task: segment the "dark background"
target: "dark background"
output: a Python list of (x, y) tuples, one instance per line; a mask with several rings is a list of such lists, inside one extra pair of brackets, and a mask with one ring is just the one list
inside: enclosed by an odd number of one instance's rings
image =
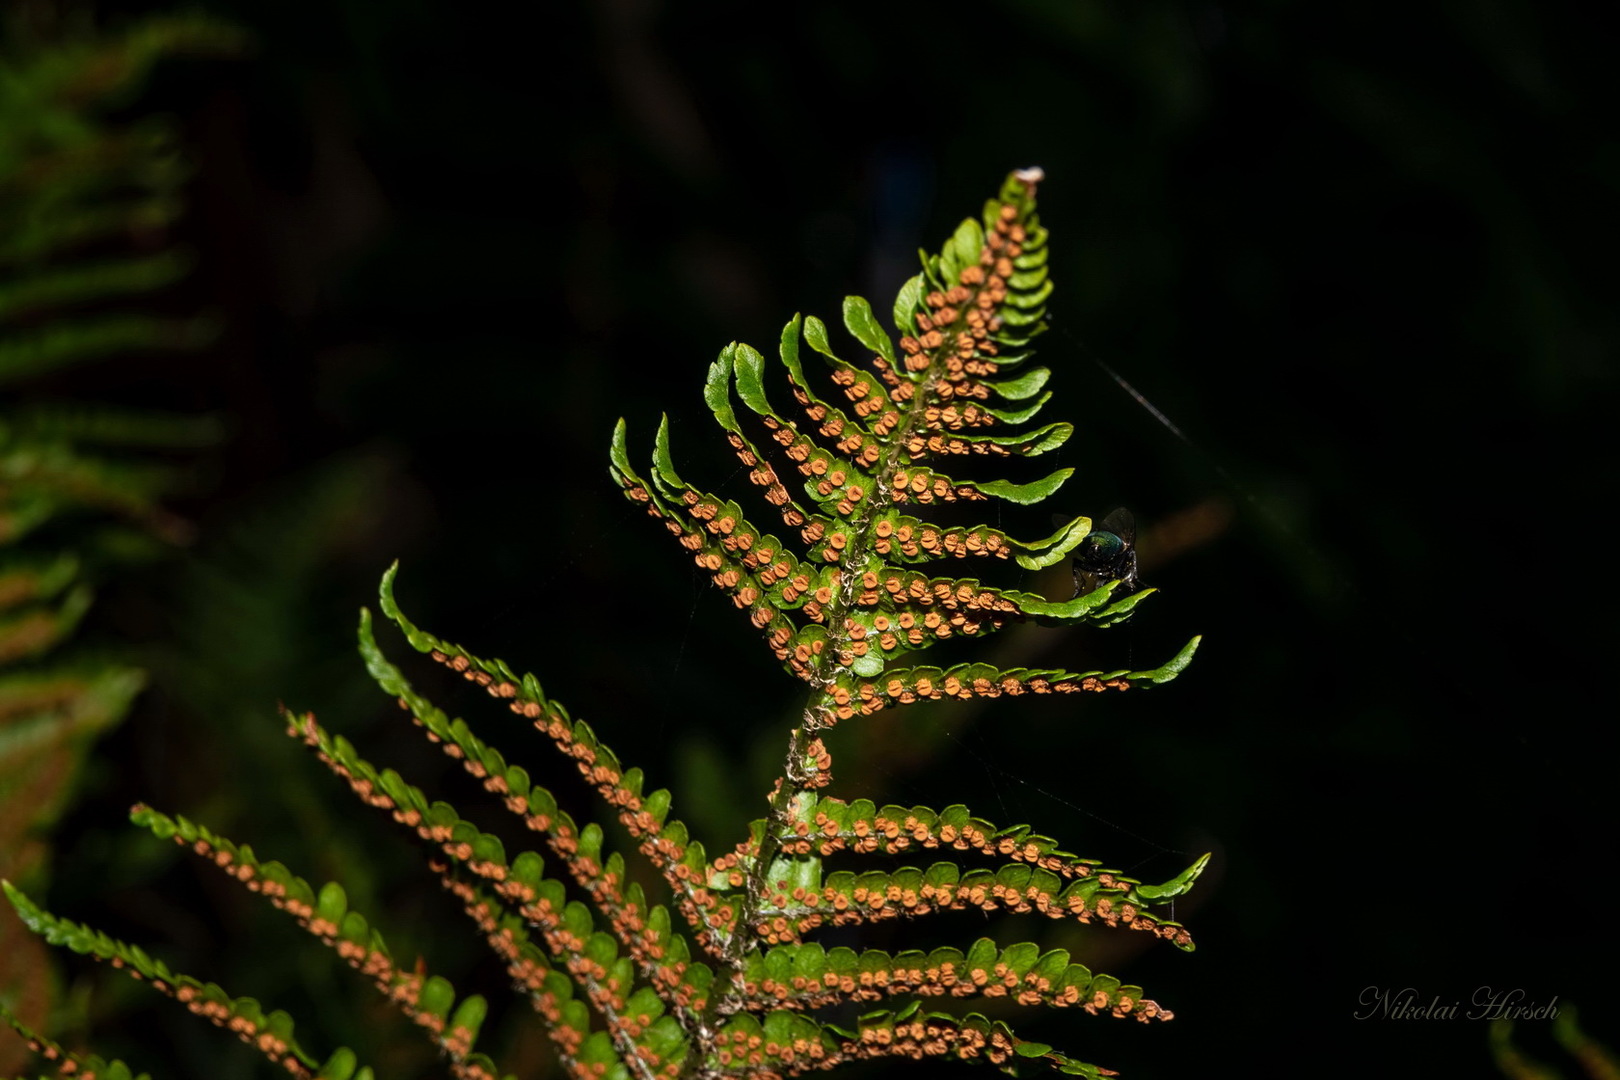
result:
[[(255, 39), (240, 61), (170, 67), (148, 98), (181, 116), (198, 170), (185, 238), (200, 258), (184, 299), (225, 320), (220, 347), (172, 369), (173, 402), (225, 415), (235, 432), (186, 511), (201, 527), (196, 548), (103, 616), (153, 642), (160, 676), (140, 715), (114, 736), (67, 836), (53, 904), (139, 941), (189, 972), (300, 1011), (316, 1048), (347, 1040), (406, 1076), (431, 1060), (399, 1051), (369, 990), (279, 916), (119, 824), (134, 797), (196, 816), (311, 878), (338, 877), (410, 954), (475, 987), (502, 982), (396, 829), (356, 805), (279, 731), (276, 702), (312, 709), (378, 759), (469, 804), (477, 800), (366, 683), (348, 643), (355, 611), (396, 556), (405, 610), (433, 631), (528, 671), (676, 798), (712, 851), (729, 848), (766, 789), (799, 698), (741, 618), (606, 478), (608, 435), (624, 415), (639, 459), (667, 410), (682, 474), (746, 504), (751, 497), (699, 397), (706, 364), (728, 340), (769, 348), (794, 310), (834, 317), (845, 292), (869, 294), (880, 313), (914, 265), (1015, 168), (1039, 163), (1056, 290), (1041, 359), (1055, 371), (1049, 416), (1079, 426), (1060, 458), (1077, 469), (1057, 508), (1097, 515), (1128, 504), (1145, 530), (1191, 507), (1230, 524), (1211, 541), (1148, 572), (1163, 592), (1125, 629), (1015, 638), (1021, 656), (1060, 666), (1153, 666), (1202, 632), (1200, 657), (1172, 687), (1110, 699), (909, 711), (844, 725), (834, 740), (836, 794), (938, 806), (961, 800), (996, 822), (1027, 821), (1081, 853), (1156, 882), (1212, 849), (1216, 865), (1179, 911), (1201, 946), (1193, 955), (1032, 922), (988, 929), (1071, 946), (1079, 960), (1143, 985), (1178, 1018), (1152, 1027), (1058, 1013), (1019, 1029), (1131, 1076), (1493, 1074), (1482, 1021), (1353, 1019), (1368, 986), (1466, 1004), (1480, 986), (1578, 1005), (1593, 1034), (1620, 1033), (1609, 911), (1614, 848), (1611, 573), (1606, 510), (1615, 503), (1614, 206), (1620, 183), (1610, 63), (1617, 42), (1561, 7), (1514, 2), (1387, 4), (966, 3), (798, 5), (762, 22), (757, 4), (618, 0), (511, 7), (415, 2), (214, 3)], [(245, 1069), (252, 1055), (144, 991), (104, 990), (97, 1045), (182, 1076)], [(475, 695), (450, 687), (446, 704), (525, 762), (548, 752)], [(485, 1047), (542, 1076), (546, 1054), (515, 1013), (492, 1018)], [(986, 929), (979, 920), (901, 928), (888, 944), (964, 943)], [(1515, 1034), (1534, 1055), (1558, 1059), (1544, 1022)], [(1124, 393), (1106, 364), (1173, 420), (1175, 432)], [(1045, 510), (1008, 527), (1042, 535)], [(1022, 583), (1059, 594), (1062, 572)]]

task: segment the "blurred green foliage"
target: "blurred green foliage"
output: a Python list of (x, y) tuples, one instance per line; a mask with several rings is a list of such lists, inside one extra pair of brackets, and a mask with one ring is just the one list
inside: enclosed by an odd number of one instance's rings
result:
[[(1534, 1036), (1542, 1044), (1554, 1043), (1580, 1070), (1580, 1075), (1596, 1080), (1613, 1080), (1620, 1075), (1620, 1059), (1608, 1048), (1581, 1028), (1576, 1007), (1566, 1002), (1553, 1008), (1554, 1015), (1549, 1024), (1535, 1026), (1543, 1029)], [(1530, 1055), (1519, 1044), (1524, 1032), (1523, 1022), (1500, 1016), (1491, 1020), (1489, 1028), (1490, 1050), (1498, 1071), (1510, 1080), (1562, 1080), (1568, 1074), (1562, 1069), (1545, 1063)], [(1521, 1031), (1520, 1040), (1513, 1038), (1516, 1027)]]
[[(189, 261), (169, 237), (186, 171), (174, 152), (172, 125), (157, 118), (121, 119), (116, 112), (138, 94), (155, 62), (166, 55), (228, 51), (237, 37), (206, 18), (151, 20), (117, 36), (46, 32), (16, 13), (0, 43), (0, 247), (0, 427), (0, 876), (38, 890), (51, 877), (50, 833), (70, 803), (94, 739), (123, 719), (147, 678), (125, 643), (86, 623), (96, 588), (130, 574), (189, 536), (189, 526), (163, 506), (188, 480), (182, 456), (219, 440), (218, 424), (200, 416), (129, 409), (68, 394), (64, 377), (93, 362), (138, 364), (158, 353), (198, 346), (208, 338), (205, 322), (165, 312), (155, 298), (185, 274)], [(44, 949), (15, 922), (0, 923), (0, 996), (29, 1023), (42, 1026), (61, 996)], [(18, 1068), (27, 1057), (9, 1030), (0, 1034), (0, 1072)]]

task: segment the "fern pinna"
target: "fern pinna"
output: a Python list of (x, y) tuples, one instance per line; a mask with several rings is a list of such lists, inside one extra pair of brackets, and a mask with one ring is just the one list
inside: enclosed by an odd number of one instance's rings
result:
[[(1025, 543), (994, 527), (936, 524), (911, 513), (929, 503), (1001, 499), (1032, 504), (1056, 491), (1071, 469), (1028, 483), (956, 480), (929, 464), (941, 457), (1029, 457), (1058, 447), (1073, 433), (1069, 423), (1025, 426), (1048, 400), (1047, 371), (1027, 364), (1048, 293), (1046, 233), (1034, 214), (1038, 169), (1013, 173), (979, 220), (968, 220), (899, 292), (896, 346), (861, 298), (845, 301), (845, 326), (873, 356), (867, 367), (839, 359), (820, 320), (793, 318), (779, 343), (785, 378), (807, 424), (776, 411), (766, 395), (766, 360), (748, 345), (730, 345), (710, 368), (705, 398), (754, 482), (803, 544), (801, 552), (750, 522), (736, 503), (702, 492), (677, 476), (664, 423), (645, 479), (630, 463), (622, 421), (613, 439), (612, 474), (630, 498), (662, 523), (747, 615), (787, 670), (808, 684), (808, 697), (764, 816), (732, 850), (713, 858), (671, 814), (669, 791), (654, 790), (534, 679), (417, 629), (393, 600), (394, 570), (385, 575), (380, 606), (415, 648), (475, 681), (552, 739), (602, 797), (667, 885), (668, 901), (649, 899), (599, 825), (579, 825), (544, 787), (417, 692), (378, 649), (369, 614), (361, 614), (360, 649), (379, 684), (546, 844), (516, 853), (391, 770), (378, 770), (308, 715), (290, 716), (290, 728), (365, 800), (414, 830), (435, 850), (434, 869), (472, 917), (544, 1023), (570, 1076), (615, 1078), (788, 1077), (861, 1059), (945, 1057), (986, 1060), (1011, 1071), (1031, 1062), (1083, 1077), (1111, 1075), (978, 1014), (924, 1010), (922, 1002), (983, 997), (1153, 1021), (1171, 1016), (1141, 990), (1027, 942), (891, 952), (819, 944), (816, 931), (954, 910), (1031, 913), (1144, 931), (1191, 950), (1188, 932), (1151, 910), (1190, 889), (1208, 856), (1169, 882), (1150, 886), (1071, 854), (1024, 825), (997, 826), (957, 804), (938, 811), (826, 796), (832, 762), (820, 734), (841, 721), (914, 701), (1116, 690), (1169, 681), (1187, 664), (1198, 639), (1162, 667), (1140, 671), (1003, 670), (981, 663), (927, 667), (905, 657), (949, 637), (985, 635), (1018, 620), (1105, 626), (1126, 618), (1150, 593), (1125, 574), (1062, 602), (915, 568), (946, 559), (1010, 560), (1029, 570), (1052, 565), (1105, 536), (1079, 517), (1044, 539)], [(403, 967), (334, 882), (318, 888), (191, 822), (137, 806), (135, 821), (202, 854), (291, 914), (365, 973), (440, 1043), (458, 1077), (495, 1077), (495, 1066), (472, 1048), (486, 1005), (416, 965)], [(297, 1076), (370, 1075), (344, 1050), (320, 1064), (296, 1044), (290, 1018), (178, 973), (137, 949), (43, 912), (10, 889), (27, 923), (51, 938), (134, 970), (258, 1046)], [(820, 397), (803, 364), (803, 345), (824, 361), (848, 408)], [(804, 479), (797, 497), (749, 431), (762, 431)], [(823, 1016), (847, 1002), (874, 1008), (846, 1027)], [(881, 869), (860, 866), (873, 853), (885, 856)]]

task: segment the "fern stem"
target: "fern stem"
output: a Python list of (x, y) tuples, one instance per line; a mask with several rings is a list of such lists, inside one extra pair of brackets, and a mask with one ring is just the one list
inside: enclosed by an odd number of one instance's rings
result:
[[(849, 544), (840, 559), (839, 589), (826, 610), (827, 638), (809, 676), (810, 688), (799, 725), (791, 731), (785, 763), (770, 799), (767, 825), (758, 844), (739, 915), (721, 957), (731, 969), (731, 994), (712, 993), (698, 1022), (699, 1052), (690, 1056), (682, 1076), (694, 1076), (712, 1048), (714, 1018), (738, 1007), (746, 994), (742, 984), (744, 955), (759, 946), (755, 923), (770, 891), (769, 872), (782, 850), (781, 837), (789, 830), (793, 806), (810, 788), (801, 764), (816, 733), (837, 723), (831, 695), (841, 655), (852, 642), (846, 619), (855, 602), (859, 569), (868, 563), (876, 518), (895, 504), (893, 481), (913, 436), (926, 428), (925, 410), (941, 403), (936, 388), (944, 373), (944, 358), (955, 348), (956, 332), (965, 326), (965, 313), (973, 309), (972, 302), (959, 304), (957, 319), (942, 329), (943, 342), (930, 351), (923, 379), (907, 385), (914, 387), (898, 427), (887, 436), (870, 497), (861, 504)], [(1033, 173), (1022, 181), (1031, 192), (1040, 174)], [(971, 289), (975, 299), (982, 286)]]

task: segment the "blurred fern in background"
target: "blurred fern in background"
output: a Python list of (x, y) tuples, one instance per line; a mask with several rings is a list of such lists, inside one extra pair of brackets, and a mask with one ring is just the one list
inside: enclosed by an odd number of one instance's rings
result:
[[(123, 655), (77, 633), (98, 586), (132, 566), (158, 558), (188, 538), (189, 526), (163, 507), (163, 499), (187, 484), (187, 458), (219, 438), (219, 424), (206, 417), (97, 404), (68, 395), (64, 378), (89, 363), (137, 363), (155, 353), (204, 346), (213, 333), (207, 319), (161, 311), (163, 291), (189, 271), (189, 259), (170, 239), (187, 173), (170, 123), (159, 117), (114, 118), (138, 94), (154, 64), (167, 55), (230, 51), (238, 36), (213, 21), (191, 17), (148, 20), (114, 36), (30, 23), (15, 16), (0, 41), (0, 416), (0, 876), (42, 887), (50, 870), (49, 830), (67, 806), (94, 737), (124, 717), (147, 676)], [(0, 928), (0, 995), (25, 1018), (41, 1021), (54, 1000), (49, 965), (33, 937), (9, 922)], [(22, 1047), (0, 1034), (0, 1072), (18, 1065)]]

